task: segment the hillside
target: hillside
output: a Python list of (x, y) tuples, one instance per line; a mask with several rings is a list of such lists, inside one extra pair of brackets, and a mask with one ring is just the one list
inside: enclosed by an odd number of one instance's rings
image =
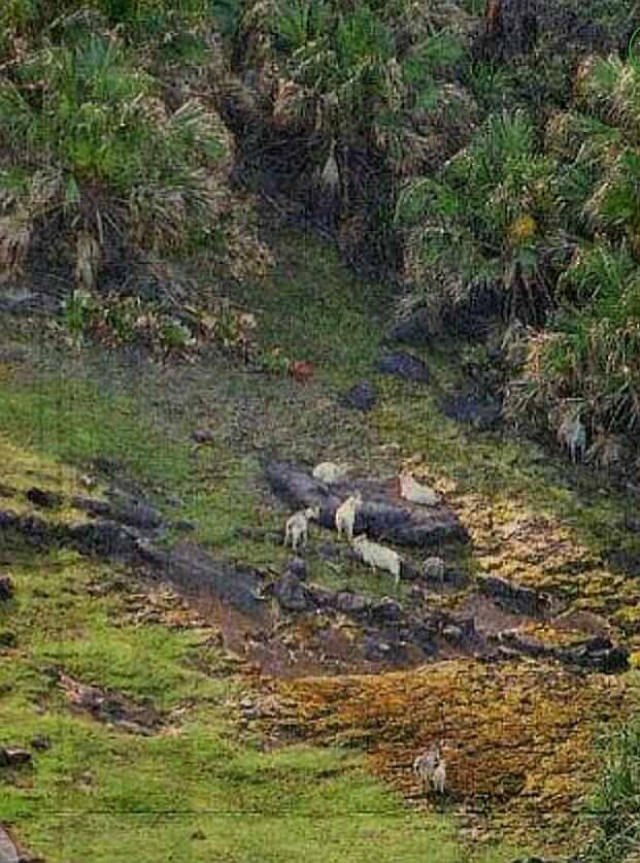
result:
[[(518, 1), (358, 5), (322, 0), (281, 3), (64, 3), (55, 10), (17, 0), (0, 13), (0, 782), (0, 860), (111, 861), (133, 853), (142, 860), (359, 860), (379, 848), (381, 859), (462, 861), (628, 861), (637, 854), (639, 597), (637, 282), (637, 20), (625, 4)], [(356, 490), (363, 496), (354, 527), (399, 554), (400, 579), (367, 568), (334, 528), (335, 508)], [(446, 743), (446, 792), (425, 791), (411, 768), (414, 757), (440, 739)], [(296, 557), (283, 545), (284, 523), (295, 509), (316, 505), (307, 545)], [(403, 469), (429, 487), (436, 503), (421, 507), (398, 495)], [(349, 465), (337, 484), (317, 482), (311, 469), (324, 460)]]

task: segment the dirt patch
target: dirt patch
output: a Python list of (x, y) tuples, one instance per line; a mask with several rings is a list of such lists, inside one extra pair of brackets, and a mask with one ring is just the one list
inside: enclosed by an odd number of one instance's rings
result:
[(59, 686), (64, 692), (72, 711), (88, 714), (98, 721), (107, 723), (132, 733), (148, 735), (158, 730), (162, 724), (161, 716), (151, 704), (138, 704), (123, 694), (106, 690), (90, 685), (84, 684), (58, 670), (56, 677)]

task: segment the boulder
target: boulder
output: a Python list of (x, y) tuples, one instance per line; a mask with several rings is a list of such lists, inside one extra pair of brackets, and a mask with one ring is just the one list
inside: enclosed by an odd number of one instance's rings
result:
[(314, 605), (311, 597), (304, 585), (296, 576), (291, 573), (287, 573), (276, 582), (273, 587), (273, 593), (282, 608), (288, 611), (300, 612), (310, 610)]
[(403, 352), (398, 352), (383, 355), (376, 365), (376, 369), (382, 373), (392, 375), (403, 379), (409, 381), (424, 383), (429, 381), (430, 376), (426, 366), (422, 360), (407, 353)]
[(491, 597), (497, 604), (511, 612), (533, 616), (540, 616), (550, 613), (552, 609), (552, 598), (548, 595), (510, 582), (504, 579), (493, 576), (481, 576), (477, 578), (478, 589), (483, 595)]
[[(469, 536), (454, 512), (444, 505), (427, 509), (404, 502), (400, 502), (389, 494), (386, 482), (365, 481), (357, 482), (347, 481), (328, 488), (294, 465), (277, 461), (268, 461), (265, 466), (265, 474), (272, 491), (294, 509), (312, 506), (320, 506), (319, 524), (327, 528), (334, 528), (335, 511), (342, 501), (357, 489), (361, 490), (365, 499), (356, 514), (355, 533), (366, 532), (369, 537), (398, 545), (428, 547), (449, 539), (464, 542), (468, 542)], [(370, 489), (371, 499), (367, 497)]]
[(32, 759), (31, 753), (24, 749), (17, 747), (0, 747), (0, 767), (16, 767), (31, 763)]
[(64, 499), (62, 495), (58, 493), (40, 489), (36, 487), (32, 487), (27, 491), (25, 495), (28, 500), (36, 506), (43, 508), (56, 508), (61, 506)]
[(500, 401), (489, 396), (483, 396), (473, 392), (468, 393), (455, 394), (444, 397), (441, 402), (441, 408), (446, 416), (459, 422), (468, 424), (481, 431), (493, 428), (499, 423), (502, 415), (502, 405)]
[(366, 412), (372, 409), (377, 399), (376, 391), (368, 381), (362, 381), (354, 386), (340, 397), (339, 402), (343, 407), (360, 410)]
[(13, 582), (10, 576), (6, 575), (0, 577), (0, 601), (5, 601), (9, 600), (13, 597), (14, 591), (14, 587)]

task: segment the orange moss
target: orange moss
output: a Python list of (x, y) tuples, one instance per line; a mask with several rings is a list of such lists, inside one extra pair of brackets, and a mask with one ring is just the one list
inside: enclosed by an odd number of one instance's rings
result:
[(582, 794), (597, 775), (591, 740), (599, 726), (613, 717), (620, 719), (631, 710), (623, 679), (597, 675), (574, 675), (558, 667), (522, 662), (491, 665), (457, 659), (409, 671), (381, 675), (309, 678), (285, 681), (272, 679), (267, 685), (272, 710), (274, 701), (278, 706), (275, 715), (265, 720), (264, 730), (273, 735), (294, 730), (302, 738), (325, 744), (357, 744), (368, 751), (374, 771), (412, 799), (420, 792), (411, 768), (412, 760), (421, 749), (441, 736), (449, 742), (447, 780), (450, 800), (466, 828), (473, 832), (482, 811), (486, 829), (509, 831), (509, 839), (521, 839), (532, 825), (548, 825), (541, 839), (546, 850), (564, 848), (582, 832), (576, 825), (574, 812)]

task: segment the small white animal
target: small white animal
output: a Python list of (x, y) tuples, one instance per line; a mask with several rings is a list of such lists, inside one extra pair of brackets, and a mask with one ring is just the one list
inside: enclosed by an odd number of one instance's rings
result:
[(586, 446), (586, 430), (580, 419), (578, 414), (570, 414), (563, 419), (558, 429), (557, 434), (558, 439), (561, 444), (569, 449), (572, 462), (576, 463), (578, 452), (583, 459)]
[(356, 512), (358, 508), (362, 503), (362, 497), (359, 491), (343, 501), (336, 510), (335, 517), (335, 523), (339, 536), (341, 536), (343, 528), (349, 540), (353, 540), (353, 534)]
[(400, 496), (412, 503), (428, 506), (437, 506), (440, 502), (440, 496), (430, 488), (417, 482), (409, 472), (404, 472), (399, 475), (400, 491)]
[(402, 559), (398, 553), (391, 549), (379, 544), (370, 541), (365, 534), (361, 534), (353, 539), (352, 547), (358, 556), (373, 569), (378, 568), (388, 571), (395, 577), (395, 581), (396, 587), (399, 583)]
[(329, 484), (337, 482), (345, 478), (348, 474), (349, 466), (345, 464), (334, 463), (329, 461), (320, 463), (313, 469), (312, 476), (325, 484)]
[(321, 508), (317, 507), (309, 508), (296, 512), (286, 522), (285, 529), (284, 546), (291, 540), (291, 548), (296, 551), (300, 540), (302, 540), (302, 545), (306, 545), (308, 537), (308, 520), (313, 519), (318, 520)]
[(415, 758), (413, 764), (413, 772), (422, 780), (424, 791), (427, 792), (431, 784), (438, 793), (443, 793), (446, 780), (446, 767), (443, 752), (442, 740)]

